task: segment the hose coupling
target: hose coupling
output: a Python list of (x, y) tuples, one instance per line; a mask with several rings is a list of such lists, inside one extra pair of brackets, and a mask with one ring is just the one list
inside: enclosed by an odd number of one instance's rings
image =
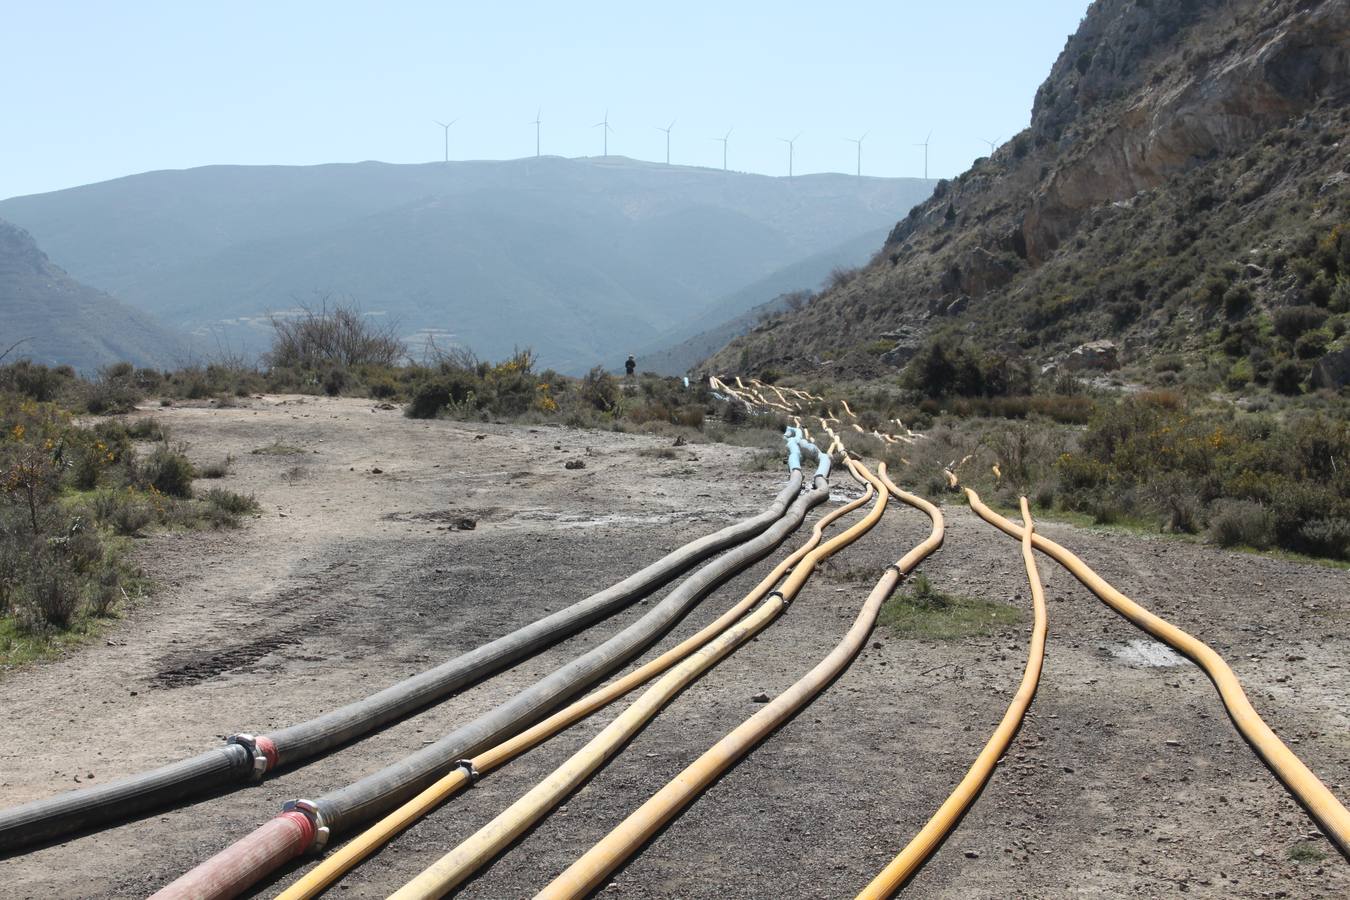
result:
[(476, 768), (472, 759), (461, 759), (456, 761), (453, 768), (463, 769), (467, 776), (471, 785), (481, 779), (482, 773)]
[(274, 744), (270, 739), (245, 733), (237, 733), (229, 736), (226, 740), (226, 744), (236, 744), (243, 747), (249, 754), (252, 764), (250, 774), (250, 780), (256, 782), (261, 780), (267, 772), (277, 764), (277, 752)]
[(765, 596), (766, 601), (776, 596), (783, 602), (784, 606), (790, 605), (791, 600), (779, 590), (775, 589)]
[(283, 812), (299, 812), (309, 819), (314, 828), (314, 838), (307, 852), (318, 853), (327, 845), (330, 835), (330, 828), (324, 822), (322, 814), (315, 803), (306, 799), (294, 799), (286, 802), (283, 806)]
[(896, 575), (898, 581), (903, 580), (906, 573), (897, 564), (893, 563), (886, 566), (883, 572), (889, 571), (893, 571)]

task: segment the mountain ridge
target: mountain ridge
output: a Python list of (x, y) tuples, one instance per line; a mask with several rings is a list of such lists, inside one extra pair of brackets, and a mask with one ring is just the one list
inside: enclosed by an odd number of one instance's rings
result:
[(367, 163), (304, 167), (214, 167), (140, 174), (97, 185), (0, 201), (0, 214), (29, 229), (76, 276), (176, 325), (256, 350), (266, 345), (265, 315), (328, 295), (350, 296), (369, 311), (397, 318), (414, 344), (423, 333), (447, 335), (485, 356), (499, 356), (515, 346), (535, 346), (542, 364), (576, 373), (649, 343), (707, 304), (862, 231), (885, 228), (931, 190), (932, 182), (825, 174), (788, 178), (637, 162), (620, 157), (574, 160), (543, 156), (521, 160), (401, 165)]
[(81, 284), (55, 265), (26, 231), (0, 219), (0, 353), (10, 350), (8, 361), (26, 358), (45, 365), (68, 365), (87, 373), (105, 365), (126, 361), (142, 367), (161, 368), (181, 361), (184, 345), (182, 337), (112, 297)]

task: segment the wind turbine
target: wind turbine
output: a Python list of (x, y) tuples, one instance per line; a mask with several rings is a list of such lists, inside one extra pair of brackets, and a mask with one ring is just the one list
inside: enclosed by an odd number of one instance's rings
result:
[(734, 128), (729, 130), (722, 138), (713, 138), (713, 140), (723, 142), (723, 170), (727, 171), (727, 149), (729, 137)]
[(540, 133), (542, 107), (537, 111), (536, 118), (532, 123), (536, 126), (536, 159), (541, 155), (540, 150), (541, 146)]
[(437, 120), (433, 120), (438, 125), (442, 127), (444, 131), (444, 161), (448, 164), (448, 131), (451, 126), (457, 122), (457, 118), (448, 123), (443, 123)]
[(856, 173), (860, 178), (861, 174), (861, 151), (863, 142), (870, 132), (868, 132), (857, 139), (844, 138), (847, 142), (851, 142), (857, 144), (857, 169)]
[(924, 178), (928, 179), (928, 154), (929, 142), (931, 138), (932, 131), (930, 131), (924, 142), (913, 145), (916, 146), (922, 146), (924, 149)]
[(800, 132), (791, 139), (784, 139), (780, 138), (779, 140), (787, 144), (789, 148), (789, 178), (793, 177), (793, 165), (795, 142), (801, 135), (801, 132)]
[(608, 110), (606, 110), (604, 118), (601, 122), (595, 124), (591, 127), (603, 127), (602, 133), (604, 137), (604, 157), (608, 157), (607, 141), (609, 133), (613, 130), (608, 123)]
[(670, 140), (671, 132), (676, 121), (673, 119), (669, 126), (662, 128), (657, 125), (656, 130), (663, 131), (666, 136), (666, 165), (670, 166)]
[(986, 143), (989, 147), (990, 156), (992, 156), (998, 144), (998, 139), (992, 140), (984, 139), (980, 138), (979, 140), (984, 143)]

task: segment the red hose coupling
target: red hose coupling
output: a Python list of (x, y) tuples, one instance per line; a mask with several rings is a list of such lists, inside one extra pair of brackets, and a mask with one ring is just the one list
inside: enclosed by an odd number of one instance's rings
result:
[(227, 744), (238, 744), (247, 750), (252, 761), (251, 780), (256, 782), (261, 780), (265, 774), (277, 765), (278, 757), (276, 746), (270, 738), (243, 733), (231, 735), (227, 739)]
[(330, 828), (324, 823), (322, 815), (316, 804), (306, 799), (289, 800), (284, 804), (281, 816), (293, 818), (298, 816), (305, 819), (306, 825), (312, 832), (306, 852), (315, 853), (321, 852), (328, 842), (330, 835)]

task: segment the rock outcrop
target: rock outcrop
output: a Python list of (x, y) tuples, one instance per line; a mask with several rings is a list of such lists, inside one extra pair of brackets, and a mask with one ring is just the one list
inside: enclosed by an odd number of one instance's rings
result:
[[(939, 183), (932, 196), (895, 225), (873, 263), (848, 285), (829, 292), (809, 308), (786, 315), (771, 335), (747, 335), (709, 360), (710, 369), (811, 369), (815, 360), (875, 346), (877, 328), (898, 320), (912, 323), (922, 337), (946, 330), (993, 348), (1014, 345), (1031, 358), (1059, 357), (1096, 337), (1130, 349), (1131, 363), (1158, 353), (1214, 352), (1216, 336), (1234, 359), (1250, 353), (1258, 378), (1293, 347), (1257, 346), (1262, 326), (1245, 316), (1272, 315), (1282, 306), (1329, 303), (1327, 292), (1339, 282), (1333, 263), (1322, 284), (1295, 256), (1319, 265), (1314, 250), (1350, 218), (1350, 2), (1333, 0), (1096, 0), (1037, 92), (1030, 126), (957, 178)], [(889, 363), (905, 354), (872, 349)]]

